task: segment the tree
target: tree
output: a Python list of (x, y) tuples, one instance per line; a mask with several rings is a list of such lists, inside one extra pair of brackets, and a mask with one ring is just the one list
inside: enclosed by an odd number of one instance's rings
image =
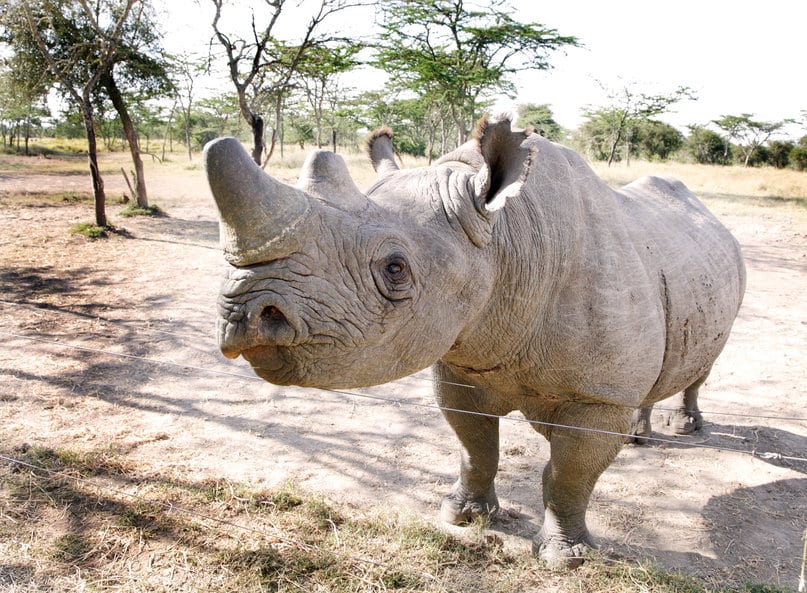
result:
[[(95, 221), (98, 226), (107, 227), (104, 184), (98, 165), (93, 97), (103, 77), (108, 74), (117, 56), (123, 33), (130, 18), (136, 18), (132, 10), (141, 0), (99, 0), (92, 6), (85, 0), (74, 2), (67, 0), (9, 0), (6, 5), (9, 10), (7, 24), (18, 25), (24, 23), (24, 27), (16, 26), (14, 30), (16, 48), (15, 57), (25, 56), (25, 48), (34, 47), (65, 94), (70, 97), (82, 117), (88, 144), (88, 159), (95, 200)], [(82, 29), (91, 30), (93, 34), (91, 39), (76, 33)]]
[(616, 157), (618, 147), (623, 140), (625, 144), (625, 155), (629, 162), (637, 124), (644, 120), (648, 120), (664, 113), (674, 104), (683, 99), (695, 99), (694, 94), (688, 87), (680, 86), (669, 93), (661, 94), (650, 94), (637, 91), (630, 85), (625, 84), (618, 91), (603, 87), (607, 94), (610, 102), (608, 106), (597, 108), (585, 108), (584, 114), (588, 120), (597, 121), (609, 136), (607, 161), (609, 167)]
[(802, 136), (790, 152), (789, 156), (789, 160), (794, 169), (801, 171), (807, 170), (807, 136)]
[[(109, 67), (101, 76), (99, 81), (112, 103), (121, 123), (130, 151), (135, 172), (135, 198), (137, 206), (144, 209), (149, 207), (145, 177), (138, 132), (134, 124), (123, 92), (119, 86), (119, 81), (123, 81), (127, 87), (136, 89), (136, 103), (142, 103), (155, 96), (168, 94), (171, 88), (166, 62), (158, 57), (162, 51), (153, 17), (145, 0), (141, 0), (137, 8), (137, 13), (131, 20), (125, 21), (120, 42)], [(89, 55), (88, 62), (97, 58), (93, 55)]]
[(641, 157), (650, 160), (666, 160), (683, 145), (683, 135), (678, 129), (666, 123), (655, 120), (644, 120), (637, 123), (634, 144)]
[(783, 141), (775, 140), (768, 143), (768, 162), (776, 168), (781, 169), (787, 167), (790, 162), (790, 154), (795, 146), (795, 143), (791, 141)]
[(323, 147), (323, 124), (326, 108), (330, 107), (333, 112), (337, 89), (337, 82), (340, 75), (356, 67), (359, 63), (356, 56), (364, 47), (360, 44), (340, 44), (336, 46), (321, 44), (311, 48), (302, 59), (298, 68), (297, 75), (305, 91), (305, 95), (314, 117), (316, 136), (315, 140), (318, 148)]
[(539, 134), (549, 140), (558, 141), (562, 139), (563, 133), (562, 127), (554, 120), (554, 116), (550, 108), (547, 104), (535, 105), (537, 104), (523, 104), (518, 106), (518, 122), (520, 126), (525, 128), (530, 127)]
[(734, 115), (724, 116), (712, 122), (725, 131), (728, 137), (739, 141), (738, 150), (738, 155), (746, 167), (752, 164), (753, 157), (775, 133), (791, 120), (785, 120), (777, 122), (767, 122), (752, 120), (753, 114), (745, 113), (739, 116)]
[(726, 140), (717, 133), (703, 126), (693, 125), (688, 127), (689, 131), (689, 135), (684, 142), (684, 149), (698, 164), (728, 164), (727, 155), (728, 152)]
[(738, 138), (745, 121), (750, 120), (751, 114), (743, 114), (739, 116), (734, 115), (722, 116), (720, 119), (711, 121), (725, 133), (724, 155), (724, 160), (728, 163), (729, 149), (733, 141)]
[(17, 143), (16, 149), (20, 151), (20, 137), (24, 137), (25, 142), (23, 150), (24, 155), (29, 155), (29, 144), (32, 126), (40, 122), (40, 117), (48, 114), (43, 104), (45, 96), (42, 91), (27, 85), (25, 81), (15, 77), (12, 69), (2, 69), (0, 73), (0, 136), (2, 136), (2, 145), (11, 147), (15, 138)]
[(192, 116), (196, 94), (195, 83), (197, 76), (204, 71), (204, 63), (197, 61), (187, 55), (171, 58), (170, 74), (174, 91), (175, 104), (179, 104), (183, 128), (183, 133), (189, 161), (193, 160), (191, 138)]
[(513, 75), (524, 70), (544, 70), (550, 67), (548, 54), (566, 45), (577, 45), (577, 38), (559, 35), (556, 30), (537, 23), (521, 23), (511, 18), (512, 9), (506, 0), (488, 0), (483, 10), (469, 9), (462, 0), (390, 0), (378, 4), (381, 20), (381, 39), (376, 48), (375, 65), (389, 74), (394, 85), (448, 106), (459, 134), (458, 142), (467, 140), (471, 123), (478, 117), (480, 100), (487, 95), (496, 92), (514, 93)]
[(235, 87), (241, 114), (252, 130), (253, 144), (252, 156), (256, 163), (261, 164), (265, 146), (264, 134), (265, 122), (260, 110), (268, 103), (274, 104), (276, 124), (272, 134), (272, 144), (268, 151), (267, 159), (272, 156), (279, 126), (283, 102), (290, 92), (293, 78), (306, 54), (311, 48), (325, 44), (333, 39), (315, 36), (326, 17), (347, 8), (360, 5), (361, 1), (339, 0), (320, 0), (319, 9), (311, 18), (299, 42), (289, 43), (274, 34), (287, 0), (264, 0), (268, 12), (264, 27), (258, 27), (256, 14), (253, 10), (251, 25), (251, 39), (247, 40), (225, 32), (221, 24), (224, 0), (211, 0), (215, 8), (212, 26), (215, 38), (224, 51), (227, 61), (229, 77)]

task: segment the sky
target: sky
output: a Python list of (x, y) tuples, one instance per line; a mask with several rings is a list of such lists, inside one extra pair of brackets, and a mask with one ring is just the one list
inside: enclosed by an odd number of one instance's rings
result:
[[(804, 37), (807, 24), (807, 3), (803, 0), (771, 0), (752, 2), (744, 0), (677, 0), (673, 2), (656, 2), (636, 0), (613, 0), (609, 2), (589, 2), (578, 0), (562, 0), (551, 3), (521, 1), (514, 16), (520, 20), (538, 22), (579, 38), (585, 48), (572, 48), (552, 59), (553, 70), (525, 76), (520, 85), (519, 101), (550, 103), (560, 123), (573, 128), (580, 123), (580, 109), (588, 105), (601, 105), (607, 102), (598, 80), (611, 89), (628, 84), (643, 93), (667, 93), (682, 85), (692, 87), (698, 100), (681, 102), (663, 119), (681, 128), (689, 124), (704, 124), (723, 115), (753, 114), (756, 120), (775, 121), (801, 117), (801, 111), (807, 111), (807, 79)], [(796, 133), (806, 134), (807, 129), (795, 126)]]
[[(581, 109), (608, 105), (608, 98), (603, 88), (618, 90), (626, 85), (639, 93), (668, 94), (681, 85), (692, 88), (698, 99), (678, 103), (662, 119), (685, 131), (688, 124), (705, 124), (724, 115), (750, 114), (758, 121), (779, 121), (789, 118), (807, 120), (801, 111), (807, 111), (807, 46), (803, 41), (807, 24), (807, 0), (771, 0), (752, 2), (745, 0), (680, 0), (660, 2), (645, 0), (555, 0), (551, 3), (538, 0), (512, 0), (513, 18), (522, 22), (536, 22), (578, 38), (583, 47), (562, 49), (550, 55), (551, 71), (523, 72), (517, 77), (518, 95), (515, 99), (500, 97), (495, 109), (513, 111), (519, 103), (549, 103), (559, 124), (575, 129), (582, 121)], [(172, 42), (205, 53), (211, 30), (212, 6), (211, 0), (162, 0), (169, 11), (166, 44), (173, 52)], [(365, 34), (372, 25), (372, 13), (360, 17), (354, 13), (330, 22), (341, 33)], [(363, 73), (347, 83), (379, 88), (383, 83), (377, 74)], [(786, 128), (793, 139), (807, 134), (807, 122)], [(295, 13), (289, 11), (284, 30), (293, 30)], [(237, 0), (239, 5), (263, 5), (261, 0)], [(290, 0), (288, 7), (297, 6), (297, 0)]]

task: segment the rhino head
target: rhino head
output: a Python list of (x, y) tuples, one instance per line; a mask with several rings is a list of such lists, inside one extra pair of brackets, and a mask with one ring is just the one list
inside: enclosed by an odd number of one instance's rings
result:
[(486, 255), (498, 210), (508, 195), (516, 192), (525, 174), (524, 166), (508, 170), (502, 144), (517, 150), (523, 134), (513, 144), (509, 121), (491, 125), (483, 121), (476, 139), (431, 167), (399, 171), (394, 159), (390, 132), (387, 128), (374, 133), (367, 146), (379, 180), (364, 194), (355, 186), (341, 157), (328, 151), (314, 151), (307, 160), (294, 187), (275, 180), (256, 165), (235, 138), (216, 139), (205, 147), (205, 162), (209, 183), (220, 214), (220, 237), (228, 267), (218, 302), (218, 342), (227, 357), (244, 356), (259, 376), (274, 384), (342, 388), (375, 385), (402, 377), (432, 365), (485, 315), (484, 306), (495, 281), (490, 259)]

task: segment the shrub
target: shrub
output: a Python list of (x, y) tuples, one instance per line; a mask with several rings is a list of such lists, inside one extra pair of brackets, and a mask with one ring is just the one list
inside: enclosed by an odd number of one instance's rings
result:
[(699, 164), (729, 164), (725, 154), (728, 152), (728, 158), (731, 159), (731, 149), (727, 150), (726, 142), (724, 138), (715, 132), (704, 127), (700, 126), (689, 126), (690, 134), (684, 142), (684, 150), (688, 154)]
[(780, 169), (787, 167), (790, 161), (790, 153), (795, 146), (795, 144), (791, 141), (781, 141), (775, 140), (768, 143), (768, 155), (769, 153), (768, 163), (777, 168)]

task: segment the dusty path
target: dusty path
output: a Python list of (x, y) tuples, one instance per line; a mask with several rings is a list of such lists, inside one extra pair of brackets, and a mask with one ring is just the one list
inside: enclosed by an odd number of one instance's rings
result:
[[(70, 223), (89, 218), (89, 205), (53, 204), (36, 197), (10, 199), (10, 193), (34, 185), (42, 191), (74, 182), (74, 177), (0, 175), (0, 438), (4, 452), (27, 444), (98, 449), (114, 445), (158, 472), (169, 468), (195, 478), (207, 476), (274, 486), (289, 480), (358, 506), (390, 505), (411, 507), (436, 520), (439, 499), (453, 482), (458, 463), (454, 438), (432, 402), (428, 371), (363, 393), (424, 405), (390, 404), (380, 400), (325, 391), (275, 387), (255, 379), (243, 361), (227, 361), (218, 354), (213, 335), (214, 306), (222, 264), (213, 205), (199, 171), (151, 177), (151, 193), (171, 217), (124, 219), (114, 216), (121, 206), (110, 206), (112, 223), (125, 227), (130, 236), (93, 243), (65, 232)], [(762, 582), (796, 587), (801, 558), (801, 534), (807, 525), (807, 464), (723, 450), (728, 449), (807, 458), (807, 298), (807, 212), (791, 206), (735, 208), (718, 201), (711, 206), (741, 240), (749, 269), (748, 294), (730, 341), (702, 394), (706, 425), (703, 434), (645, 447), (627, 446), (599, 482), (589, 511), (590, 528), (607, 553), (631, 559), (650, 559), (716, 583)], [(509, 546), (526, 548), (541, 522), (540, 472), (548, 455), (547, 442), (517, 418), (502, 425), (502, 458), (497, 490), (506, 513), (491, 527), (503, 534)], [(110, 194), (122, 189), (109, 182)]]

